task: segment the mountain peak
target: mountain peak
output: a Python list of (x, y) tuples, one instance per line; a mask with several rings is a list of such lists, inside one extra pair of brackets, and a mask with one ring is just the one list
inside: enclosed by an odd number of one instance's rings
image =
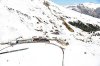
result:
[(89, 2), (87, 3), (83, 3), (84, 6), (90, 8), (95, 9), (99, 7), (100, 7), (100, 4), (98, 4)]

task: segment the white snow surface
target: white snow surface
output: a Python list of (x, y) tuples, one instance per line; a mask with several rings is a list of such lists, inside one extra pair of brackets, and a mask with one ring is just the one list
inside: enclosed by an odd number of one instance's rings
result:
[[(99, 36), (90, 36), (94, 33), (89, 34), (88, 32), (83, 31), (80, 29), (73, 26), (68, 23), (70, 21), (75, 21), (79, 20), (83, 22), (85, 24), (87, 23), (100, 26), (100, 19), (96, 18), (86, 15), (80, 13), (67, 9), (48, 0), (0, 0), (0, 43), (4, 42), (8, 42), (14, 40), (15, 40), (20, 37), (21, 37), (24, 39), (32, 38), (34, 36), (41, 36), (45, 37), (47, 36), (52, 39), (53, 37), (57, 37), (59, 39), (66, 39), (66, 40), (69, 44), (70, 45), (66, 46), (65, 51), (64, 66), (100, 66), (100, 40)], [(29, 48), (29, 49), (21, 51), (3, 54), (0, 54), (0, 66), (62, 66), (62, 57), (63, 55), (61, 50), (59, 47), (45, 43), (26, 43), (28, 44), (16, 45), (0, 51), (0, 53), (2, 52), (14, 50), (24, 48)], [(60, 17), (63, 17), (68, 25), (70, 25), (74, 31), (75, 32), (71, 32), (62, 24), (63, 22), (61, 19), (60, 21)], [(52, 33), (56, 31), (54, 30), (58, 30), (59, 31), (59, 35), (55, 34)], [(0, 45), (0, 49), (4, 48), (5, 47), (9, 45)], [(48, 3), (49, 5), (47, 6), (43, 4), (44, 1)], [(93, 41), (91, 42), (86, 42), (88, 41)], [(84, 42), (82, 41), (80, 40), (84, 40)], [(100, 31), (96, 32), (99, 33), (99, 32)], [(66, 18), (67, 17), (69, 18)], [(60, 27), (61, 26), (63, 27)], [(81, 34), (83, 35), (80, 35)], [(90, 38), (92, 39), (89, 39)]]

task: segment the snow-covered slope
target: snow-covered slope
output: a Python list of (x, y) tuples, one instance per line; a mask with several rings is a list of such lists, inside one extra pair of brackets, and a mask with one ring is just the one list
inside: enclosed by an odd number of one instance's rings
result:
[[(65, 8), (54, 3), (48, 0), (1, 0), (0, 3), (0, 43), (5, 42), (12, 42), (12, 40), (16, 40), (22, 37), (21, 39), (29, 39), (33, 37), (34, 36), (38, 37), (40, 36), (44, 37), (48, 39), (52, 39), (56, 38), (58, 40), (64, 40), (64, 42), (69, 44), (70, 45), (63, 47), (65, 48), (65, 52), (64, 65), (67, 66), (98, 66), (100, 65), (99, 60), (100, 62), (100, 37), (99, 39), (100, 31), (100, 19), (89, 16), (69, 9), (65, 9)], [(31, 66), (35, 65), (36, 66), (62, 66), (62, 52), (59, 48), (59, 47), (51, 45), (47, 43), (45, 44), (38, 43), (34, 43), (28, 44), (30, 43), (25, 43), (22, 45), (15, 45), (11, 47), (11, 45), (8, 49), (6, 46), (9, 46), (9, 44), (7, 45), (0, 45), (1, 47), (0, 46), (1, 51), (0, 52), (0, 66), (8, 66), (6, 65), (15, 66), (23, 66), (23, 65), (27, 66), (27, 65)], [(20, 49), (24, 47), (26, 48), (28, 47), (29, 49), (17, 52), (14, 52), (6, 54), (5, 50), (6, 51), (10, 51), (12, 50), (19, 51), (15, 49)], [(54, 41), (50, 41), (52, 42), (56, 44), (58, 44)], [(2, 54), (1, 52), (5, 52), (5, 54)]]
[(81, 13), (92, 16), (98, 18), (100, 18), (99, 14), (100, 16), (100, 4), (90, 3), (84, 3), (82, 4), (70, 6), (71, 5), (67, 6), (64, 6), (67, 8)]

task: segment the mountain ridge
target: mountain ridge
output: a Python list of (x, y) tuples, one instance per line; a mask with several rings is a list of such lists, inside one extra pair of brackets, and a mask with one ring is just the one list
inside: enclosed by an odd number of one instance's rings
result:
[(100, 18), (99, 14), (100, 16), (99, 12), (100, 12), (99, 8), (100, 10), (100, 4), (90, 3), (84, 3), (82, 4), (81, 4), (70, 6), (71, 5), (67, 6), (64, 7), (78, 12), (81, 13), (92, 16), (93, 17)]

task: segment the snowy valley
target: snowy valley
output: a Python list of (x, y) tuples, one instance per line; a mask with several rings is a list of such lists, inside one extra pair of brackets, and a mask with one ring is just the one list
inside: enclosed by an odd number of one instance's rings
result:
[(100, 19), (98, 18), (97, 18), (77, 12), (68, 8), (66, 8), (56, 4), (49, 0), (0, 0), (0, 66), (100, 66), (100, 23)]

